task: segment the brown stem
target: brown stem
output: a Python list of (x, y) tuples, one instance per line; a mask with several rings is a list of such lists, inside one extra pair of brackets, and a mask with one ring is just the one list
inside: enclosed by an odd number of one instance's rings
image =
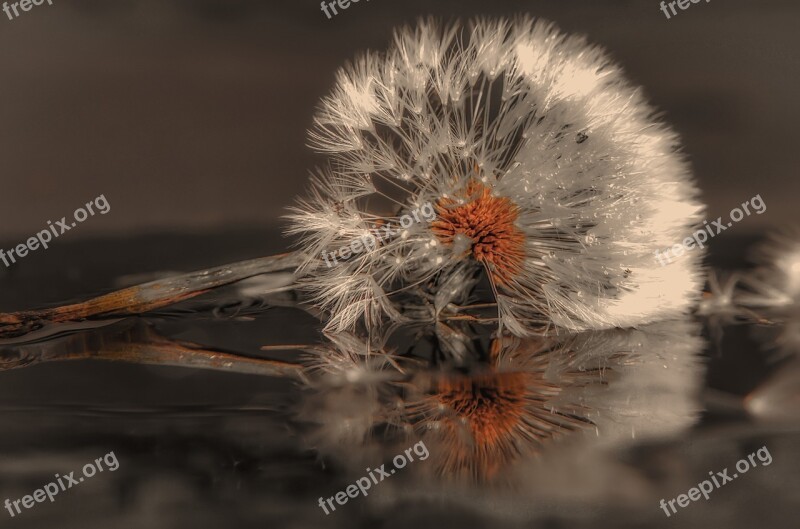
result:
[(253, 276), (295, 268), (302, 262), (302, 255), (298, 252), (294, 252), (229, 264), (150, 282), (109, 293), (83, 302), (45, 309), (0, 314), (0, 339), (20, 336), (49, 324), (83, 320), (90, 318), (101, 318), (138, 314), (161, 308), (197, 296), (215, 288), (239, 281)]

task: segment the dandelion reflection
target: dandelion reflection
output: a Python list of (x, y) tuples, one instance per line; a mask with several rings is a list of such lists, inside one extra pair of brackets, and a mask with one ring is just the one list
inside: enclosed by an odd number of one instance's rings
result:
[(698, 325), (685, 320), (648, 325), (638, 330), (612, 330), (521, 339), (506, 337), (492, 339), (484, 357), (468, 366), (437, 366), (415, 354), (398, 355), (386, 350), (370, 352), (367, 345), (348, 334), (346, 341), (340, 337), (315, 352), (307, 386), (310, 390), (298, 417), (315, 425), (307, 439), (327, 457), (359, 469), (362, 464), (374, 464), (402, 447), (422, 439), (430, 449), (432, 463), (414, 470), (421, 476), (435, 475), (446, 481), (517, 484), (530, 481), (519, 467), (549, 458), (551, 450), (568, 450), (609, 452), (640, 441), (673, 437), (693, 424), (700, 412), (699, 391), (704, 370), (698, 356), (703, 344)]

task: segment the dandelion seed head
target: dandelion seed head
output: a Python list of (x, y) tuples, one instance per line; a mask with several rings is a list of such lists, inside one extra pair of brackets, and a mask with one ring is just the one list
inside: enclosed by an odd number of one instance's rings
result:
[[(467, 26), (442, 26), (428, 20), (398, 31), (388, 52), (366, 54), (341, 70), (332, 93), (323, 100), (310, 134), (311, 146), (329, 156), (330, 166), (293, 213), (290, 233), (300, 235), (300, 246), (311, 249), (304, 279), (316, 302), (332, 313), (326, 330), (341, 333), (361, 322), (370, 327), (400, 316), (413, 292), (446, 282), (446, 276), (464, 273), (461, 263), (486, 274), (492, 283), (500, 321), (512, 334), (531, 335), (552, 324), (573, 331), (634, 326), (685, 313), (698, 299), (702, 279), (699, 264), (703, 251), (697, 248), (682, 258), (659, 267), (653, 253), (685, 240), (704, 211), (674, 132), (653, 117), (653, 110), (604, 52), (581, 37), (565, 35), (548, 23), (522, 17), (513, 21), (480, 19)], [(320, 251), (337, 251), (367, 218), (398, 219), (429, 203), (436, 213), (431, 222), (417, 222), (381, 241), (380, 248), (354, 256), (335, 271), (320, 262)], [(360, 288), (336, 288), (345, 274), (358, 275)], [(463, 298), (475, 283), (464, 282)], [(385, 260), (387, 253), (403, 261)]]

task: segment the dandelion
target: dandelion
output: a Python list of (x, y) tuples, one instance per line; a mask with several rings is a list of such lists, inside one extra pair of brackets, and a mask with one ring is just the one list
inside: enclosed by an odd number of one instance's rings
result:
[[(339, 72), (334, 89), (321, 103), (309, 139), (314, 148), (328, 156), (327, 164), (312, 177), (311, 192), (291, 209), (289, 234), (298, 236), (298, 252), (212, 268), (117, 291), (80, 303), (49, 309), (0, 314), (0, 339), (25, 340), (58, 331), (58, 324), (131, 315), (159, 309), (231, 283), (267, 273), (273, 276), (264, 295), (302, 288), (304, 307), (325, 319), (327, 332), (340, 333), (363, 327), (378, 342), (387, 323), (442, 321), (476, 300), (492, 304), (499, 329), (521, 337), (540, 334), (552, 327), (574, 331), (636, 326), (685, 314), (700, 295), (699, 250), (662, 266), (655, 265), (657, 251), (688, 238), (703, 209), (675, 133), (655, 118), (653, 109), (604, 52), (581, 37), (564, 35), (549, 23), (521, 17), (515, 20), (477, 20), (467, 28), (426, 22), (398, 31), (387, 53), (366, 53)], [(327, 257), (338, 251), (339, 258), (332, 266)]]
[[(501, 325), (517, 336), (531, 335), (551, 325), (575, 331), (639, 325), (684, 313), (697, 299), (701, 283), (698, 252), (664, 266), (654, 266), (655, 251), (688, 238), (703, 209), (674, 132), (653, 117), (653, 110), (605, 53), (582, 38), (563, 34), (551, 24), (523, 17), (516, 20), (477, 20), (467, 29), (424, 21), (416, 27), (399, 30), (386, 54), (368, 52), (340, 71), (333, 92), (323, 100), (310, 135), (312, 147), (329, 156), (329, 165), (313, 178), (312, 193), (292, 210), (290, 234), (300, 234), (299, 245), (307, 251), (303, 283), (313, 302), (330, 314), (326, 329), (335, 333), (352, 329), (360, 322), (375, 330), (387, 319), (400, 322), (410, 317), (406, 307), (437, 297), (443, 284), (449, 293), (430, 309), (435, 317), (450, 305), (469, 301), (478, 276), (489, 280)], [(425, 204), (433, 204), (437, 217), (430, 223), (412, 223), (378, 245), (332, 267), (321, 265), (321, 256), (367, 234), (377, 223), (392, 223)]]

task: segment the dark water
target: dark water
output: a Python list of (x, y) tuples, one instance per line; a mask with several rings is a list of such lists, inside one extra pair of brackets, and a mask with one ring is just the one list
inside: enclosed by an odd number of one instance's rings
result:
[[(334, 495), (365, 474), (364, 466), (378, 467), (384, 457), (412, 444), (377, 440), (368, 447), (355, 444), (333, 451), (324, 449), (317, 430), (300, 411), (308, 401), (322, 411), (335, 394), (311, 395), (288, 377), (92, 360), (35, 363), (49, 356), (164, 338), (189, 342), (251, 358), (299, 359), (296, 351), (264, 353), (262, 344), (312, 344), (322, 340), (316, 320), (292, 307), (265, 307), (251, 300), (235, 306), (236, 290), (222, 290), (148, 318), (134, 318), (25, 347), (5, 346), (1, 349), (6, 368), (23, 357), (32, 364), (0, 372), (0, 501), (20, 499), (54, 480), (54, 474), (81, 476), (84, 465), (113, 452), (119, 468), (106, 470), (12, 517), (2, 509), (3, 527), (133, 527), (528, 527), (791, 527), (800, 509), (798, 465), (800, 371), (791, 359), (777, 359), (763, 350), (769, 335), (744, 326), (726, 327), (718, 344), (707, 328), (703, 339), (692, 336), (692, 322), (668, 331), (650, 329), (584, 340), (577, 347), (587, 366), (603, 355), (620, 378), (608, 385), (637, 384), (636, 377), (647, 376), (632, 355), (623, 361), (606, 350), (659, 354), (684, 380), (698, 378), (697, 408), (702, 410), (695, 425), (677, 436), (669, 426), (671, 409), (681, 415), (683, 388), (662, 389), (676, 378), (647, 378), (653, 386), (631, 390), (633, 401), (598, 393), (585, 401), (597, 408), (604, 402), (620, 413), (604, 436), (588, 436), (576, 444), (553, 442), (544, 450), (515, 459), (504, 474), (520, 477), (524, 486), (473, 484), (435, 478), (433, 471), (446, 456), (446, 445), (426, 437), (431, 456), (326, 516), (317, 501)], [(247, 250), (255, 237), (278, 250), (282, 242), (271, 232), (240, 231), (200, 237), (165, 236), (53, 246), (46, 261), (31, 259), (25, 269), (11, 270), (0, 279), (3, 311), (40, 306), (110, 289), (118, 277), (155, 271), (151, 255), (161, 253), (160, 270), (190, 270), (251, 257)], [(743, 475), (667, 518), (658, 500), (675, 498), (726, 467), (766, 446), (772, 461), (768, 466), (759, 461)], [(717, 249), (712, 261), (737, 264), (750, 240)], [(629, 423), (637, 425), (637, 432), (612, 433)], [(763, 403), (755, 412), (747, 406), (756, 394)], [(669, 397), (649, 403), (648, 397), (663, 394)]]

